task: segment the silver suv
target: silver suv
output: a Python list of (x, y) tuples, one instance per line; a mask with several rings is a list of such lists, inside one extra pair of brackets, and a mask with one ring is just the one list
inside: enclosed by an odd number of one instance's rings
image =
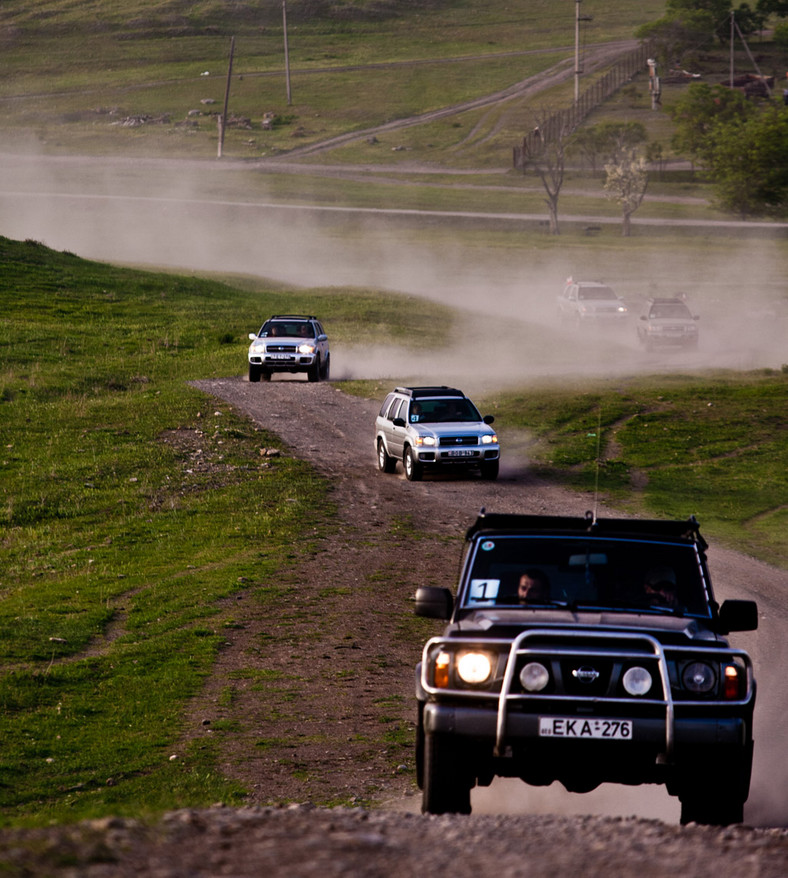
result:
[(482, 417), (472, 402), (460, 390), (444, 386), (424, 386), (420, 387), (398, 387), (387, 396), (376, 419), (376, 449), (379, 469), (383, 472), (394, 473), (398, 461), (402, 461), (406, 477), (411, 481), (420, 480), (426, 470), (439, 471), (451, 467), (477, 467), (484, 479), (495, 480), (499, 471), (499, 447), (497, 433), (489, 426), (495, 419), (490, 415)]
[(638, 338), (648, 352), (657, 348), (674, 347), (690, 349), (697, 348), (699, 335), (697, 323), (699, 317), (692, 314), (684, 300), (678, 297), (671, 298), (648, 298), (644, 312), (640, 317), (637, 327)]
[(257, 333), (249, 333), (251, 344), (248, 351), (249, 382), (269, 381), (273, 372), (306, 372), (309, 381), (329, 380), (330, 356), (328, 339), (319, 321), (313, 316), (287, 315), (275, 315), (268, 319)]
[(628, 317), (628, 308), (622, 299), (606, 284), (588, 281), (574, 281), (570, 278), (566, 283), (563, 291), (557, 300), (558, 315), (561, 321), (579, 326), (594, 325), (625, 325)]

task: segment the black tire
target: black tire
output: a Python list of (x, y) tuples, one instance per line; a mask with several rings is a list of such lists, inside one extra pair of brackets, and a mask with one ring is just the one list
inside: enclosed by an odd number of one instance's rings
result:
[(485, 480), (496, 480), (499, 474), (499, 459), (484, 462), (480, 465), (481, 477)]
[(411, 447), (406, 447), (404, 454), (403, 461), (406, 477), (410, 481), (420, 481), (423, 476), (423, 466), (418, 461)]
[(386, 451), (384, 443), (382, 439), (378, 439), (377, 449), (378, 467), (381, 472), (387, 473), (391, 473), (395, 472), (396, 466), (396, 459), (389, 456)]
[(317, 382), (320, 380), (321, 372), (321, 366), (319, 357), (312, 366), (307, 369), (307, 377), (309, 382)]
[(270, 382), (271, 378), (271, 371), (263, 369), (260, 375), (261, 380), (265, 382)]
[(321, 380), (328, 381), (330, 376), (330, 355), (327, 355), (322, 369), (321, 376)]
[(253, 364), (249, 364), (249, 382), (254, 383), (259, 382), (261, 377), (262, 372), (262, 368), (258, 365)]
[(470, 794), (474, 781), (468, 770), (468, 762), (465, 754), (452, 737), (430, 734), (424, 734), (424, 754), (422, 812), (432, 814), (443, 814), (448, 813), (471, 814)]
[(423, 789), (424, 779), (424, 758), (425, 736), (423, 722), (424, 706), (424, 702), (418, 700), (417, 715), (417, 721), (415, 751), (416, 775), (417, 785), (419, 789)]
[(743, 822), (744, 801), (736, 794), (724, 794), (714, 788), (701, 790), (686, 791), (680, 795), (681, 807), (680, 821), (682, 825), (694, 822), (698, 824), (724, 826)]

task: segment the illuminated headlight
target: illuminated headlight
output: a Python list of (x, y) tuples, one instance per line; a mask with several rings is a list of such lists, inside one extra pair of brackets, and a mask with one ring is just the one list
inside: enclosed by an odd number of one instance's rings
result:
[(546, 688), (549, 682), (549, 674), (545, 666), (538, 662), (530, 662), (523, 667), (520, 673), (520, 681), (524, 689), (529, 692), (539, 692)]
[(299, 345), (298, 350), (299, 354), (314, 354), (316, 349), (314, 344), (307, 344), (306, 343)]
[(651, 675), (646, 669), (639, 666), (629, 667), (623, 677), (623, 686), (627, 693), (634, 696), (641, 696), (646, 694), (651, 688), (653, 682)]
[(456, 663), (456, 670), (458, 675), (463, 682), (472, 685), (477, 685), (483, 683), (490, 678), (492, 671), (492, 661), (489, 654), (481, 652), (464, 652), (457, 655)]
[(627, 308), (624, 306), (619, 306), (618, 309), (617, 309), (619, 313), (627, 313)]
[(690, 691), (696, 693), (708, 693), (714, 688), (716, 681), (716, 676), (712, 667), (704, 662), (692, 662), (685, 667), (682, 674), (682, 682), (684, 687)]
[(486, 445), (493, 444), (498, 444), (498, 438), (496, 434), (484, 434), (481, 438), (481, 443)]
[(430, 435), (424, 436), (417, 436), (415, 439), (415, 446), (432, 446), (436, 445), (436, 441), (435, 437)]
[(264, 353), (266, 348), (265, 349), (265, 344), (259, 343), (254, 343), (251, 347), (252, 353)]

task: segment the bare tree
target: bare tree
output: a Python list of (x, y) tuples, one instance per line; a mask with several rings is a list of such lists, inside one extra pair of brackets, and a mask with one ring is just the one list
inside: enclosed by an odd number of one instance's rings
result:
[(622, 236), (631, 236), (631, 216), (638, 209), (644, 198), (648, 183), (648, 162), (634, 150), (627, 152), (620, 152), (616, 160), (605, 165), (607, 177), (604, 186), (608, 198), (616, 201), (622, 207)]
[(566, 145), (571, 129), (563, 117), (549, 117), (546, 113), (539, 117), (539, 122), (524, 141), (523, 172), (530, 166), (540, 178), (546, 194), (545, 200), (549, 213), (549, 230), (552, 235), (559, 235), (558, 216), (558, 201), (564, 178)]

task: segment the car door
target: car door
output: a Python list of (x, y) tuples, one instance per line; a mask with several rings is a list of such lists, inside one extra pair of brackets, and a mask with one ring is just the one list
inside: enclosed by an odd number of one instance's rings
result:
[(396, 397), (389, 409), (387, 420), (387, 443), (389, 456), (401, 459), (403, 454), (404, 444), (406, 429), (406, 425), (398, 426), (393, 423), (395, 419), (400, 418), (404, 419), (406, 417), (408, 402), (405, 398)]

